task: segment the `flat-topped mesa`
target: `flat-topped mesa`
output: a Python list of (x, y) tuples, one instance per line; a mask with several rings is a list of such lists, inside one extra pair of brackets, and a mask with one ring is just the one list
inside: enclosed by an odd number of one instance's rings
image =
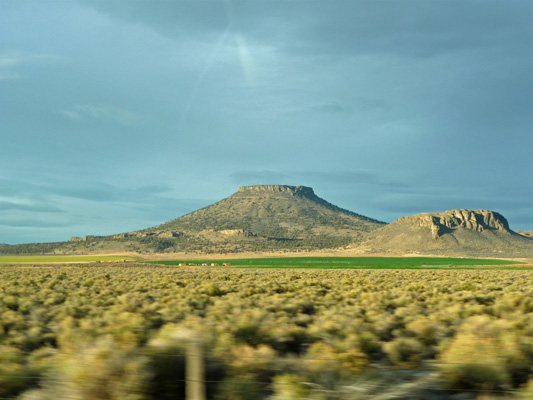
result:
[(450, 210), (443, 213), (425, 213), (407, 217), (400, 218), (399, 221), (405, 222), (412, 221), (421, 227), (430, 227), (433, 239), (438, 240), (443, 234), (451, 232), (449, 231), (460, 227), (478, 232), (482, 232), (486, 230), (494, 230), (510, 232), (508, 221), (501, 214), (488, 210), (471, 210), (459, 209), (457, 210)]
[(295, 196), (308, 197), (314, 197), (316, 196), (312, 188), (304, 186), (275, 185), (256, 185), (252, 186), (243, 186), (238, 188), (238, 193), (247, 194), (255, 194), (253, 195), (261, 194), (284, 193)]

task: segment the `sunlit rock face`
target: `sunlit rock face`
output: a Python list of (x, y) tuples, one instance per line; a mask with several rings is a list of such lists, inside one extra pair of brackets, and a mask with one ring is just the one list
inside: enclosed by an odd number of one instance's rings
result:
[(397, 222), (406, 223), (410, 223), (420, 227), (426, 227), (431, 229), (433, 239), (437, 240), (445, 234), (452, 230), (460, 227), (478, 232), (483, 232), (486, 230), (497, 230), (509, 232), (510, 230), (508, 222), (501, 214), (488, 210), (471, 210), (460, 209), (456, 210), (450, 210), (443, 213), (426, 213), (400, 218)]
[(508, 221), (499, 213), (488, 210), (475, 210), (457, 209), (443, 212), (418, 214), (399, 218), (394, 222), (367, 234), (367, 239), (356, 249), (361, 251), (384, 254), (422, 254), (456, 256), (486, 256), (491, 255), (521, 257), (533, 257), (533, 240), (510, 229)]
[(309, 197), (314, 197), (316, 196), (312, 188), (304, 186), (273, 185), (256, 185), (252, 186), (247, 186), (239, 187), (238, 192), (240, 194), (265, 194), (282, 193), (296, 196)]

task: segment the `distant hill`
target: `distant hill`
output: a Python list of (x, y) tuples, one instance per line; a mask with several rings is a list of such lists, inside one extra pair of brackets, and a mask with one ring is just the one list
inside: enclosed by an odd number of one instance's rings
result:
[(175, 250), (199, 250), (212, 252), (259, 251), (263, 250), (335, 248), (363, 240), (365, 234), (386, 224), (385, 223), (342, 209), (316, 196), (312, 188), (301, 186), (270, 185), (240, 187), (236, 193), (214, 204), (158, 226), (136, 232), (115, 235), (116, 238), (163, 238), (176, 243)]
[(236, 193), (214, 204), (157, 226), (138, 231), (121, 233), (109, 236), (97, 236), (73, 237), (69, 242), (20, 245), (12, 246), (0, 245), (0, 254), (25, 254), (54, 253), (58, 254), (93, 253), (165, 253), (180, 252), (202, 254), (217, 253), (309, 251), (324, 249), (345, 249), (349, 251), (372, 254), (422, 254), (468, 256), (533, 257), (533, 239), (531, 232), (525, 231), (520, 234), (512, 231), (506, 219), (498, 213), (487, 210), (453, 210), (440, 213), (425, 213), (400, 218), (389, 225), (338, 207), (317, 196), (311, 188), (302, 186), (270, 185), (240, 187)]
[(452, 210), (441, 213), (425, 213), (403, 217), (369, 234), (366, 240), (360, 245), (353, 245), (363, 251), (373, 253), (402, 254), (417, 254), (489, 256), (498, 255), (512, 257), (533, 257), (533, 240), (529, 237), (522, 235), (511, 230), (507, 220), (500, 214), (487, 210)]
[(318, 236), (350, 237), (357, 238), (363, 232), (368, 232), (385, 225), (385, 223), (339, 208), (316, 196), (312, 188), (301, 186), (263, 185), (242, 187), (234, 194), (212, 205), (166, 223), (141, 232), (181, 232), (189, 234), (220, 234), (224, 236), (235, 234), (242, 234), (273, 239), (296, 240), (313, 240)]
[[(386, 224), (338, 207), (317, 196), (311, 187), (278, 185), (241, 186), (236, 193), (214, 204), (155, 227), (103, 237), (99, 236), (73, 237), (70, 242), (62, 244), (47, 244), (46, 249), (57, 253), (88, 252), (119, 252), (123, 251), (144, 252), (182, 252), (227, 253), (250, 251), (314, 250), (328, 248), (338, 248), (361, 242), (367, 233)], [(29, 247), (22, 245), (9, 249), (13, 252), (25, 252)], [(35, 252), (34, 245), (31, 252)]]

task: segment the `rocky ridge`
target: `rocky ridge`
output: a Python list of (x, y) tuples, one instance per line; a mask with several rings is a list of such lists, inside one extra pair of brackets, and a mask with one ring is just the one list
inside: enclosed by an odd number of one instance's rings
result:
[(376, 253), (459, 255), (492, 255), (496, 254), (504, 256), (533, 256), (533, 240), (511, 230), (507, 220), (499, 213), (488, 210), (474, 210), (459, 209), (438, 213), (425, 213), (403, 217), (369, 234), (358, 250)]
[(316, 196), (312, 188), (304, 186), (275, 185), (254, 185), (252, 186), (245, 186), (239, 187), (237, 193), (246, 194), (254, 194), (277, 193), (283, 193), (288, 194), (293, 196), (316, 197)]
[(432, 238), (436, 240), (455, 229), (460, 227), (478, 232), (483, 232), (486, 230), (498, 230), (510, 232), (508, 221), (500, 214), (489, 210), (473, 210), (460, 209), (456, 210), (450, 210), (443, 213), (425, 213), (412, 216), (402, 217), (397, 220), (398, 224), (405, 222), (415, 224), (422, 228), (426, 227), (430, 229)]

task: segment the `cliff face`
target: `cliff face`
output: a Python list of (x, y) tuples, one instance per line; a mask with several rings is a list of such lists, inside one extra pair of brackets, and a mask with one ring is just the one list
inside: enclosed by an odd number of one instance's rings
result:
[(454, 229), (460, 227), (478, 232), (483, 232), (486, 230), (496, 230), (510, 232), (508, 221), (500, 214), (489, 210), (467, 210), (462, 209), (447, 211), (443, 213), (426, 213), (413, 216), (403, 217), (397, 220), (400, 224), (411, 224), (416, 226), (429, 228), (433, 239), (437, 240), (447, 233), (449, 233)]
[(278, 193), (286, 194), (290, 196), (312, 197), (316, 197), (316, 196), (312, 188), (304, 186), (273, 185), (255, 185), (253, 186), (247, 186), (239, 187), (237, 194), (240, 195), (266, 195)]

